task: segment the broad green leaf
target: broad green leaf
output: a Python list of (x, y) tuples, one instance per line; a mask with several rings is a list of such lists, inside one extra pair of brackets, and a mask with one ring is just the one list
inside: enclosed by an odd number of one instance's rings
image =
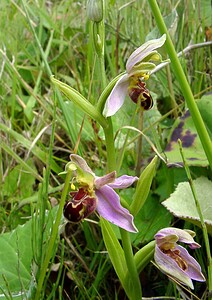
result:
[[(31, 220), (23, 225), (16, 228), (16, 229), (9, 233), (2, 234), (0, 237), (0, 286), (3, 291), (7, 293), (8, 287), (15, 300), (16, 299), (22, 299), (21, 294), (29, 288), (31, 277), (32, 250), (30, 237), (31, 235)], [(1, 293), (0, 299), (6, 299)], [(16, 298), (16, 295), (20, 295), (21, 296)]]
[[(40, 216), (38, 216), (32, 221), (35, 222), (34, 226), (31, 219), (23, 225), (19, 225), (16, 229), (10, 232), (0, 235), (0, 299), (5, 300), (7, 299), (4, 294), (9, 295), (8, 290), (12, 295), (13, 299), (21, 300), (24, 299), (24, 295), (28, 293), (32, 287), (32, 281), (34, 285), (34, 276), (37, 274), (32, 274), (32, 265), (34, 256), (36, 252), (41, 251), (38, 249), (38, 245), (40, 237), (39, 226), (41, 222)], [(54, 222), (58, 207), (56, 206), (51, 210), (46, 212), (45, 218), (44, 225), (41, 229), (41, 233), (43, 234), (43, 247), (45, 248), (48, 243), (48, 239), (50, 236), (51, 231), (53, 222)], [(32, 245), (36, 248), (33, 251)]]
[(191, 116), (189, 111), (187, 110), (185, 114), (180, 118), (176, 120), (173, 126), (168, 142), (165, 152), (169, 163), (175, 163), (182, 164), (182, 158), (179, 149), (178, 140), (179, 138), (182, 142), (183, 151), (188, 165), (191, 166), (208, 166), (208, 161), (197, 133)]
[(211, 23), (211, 2), (207, 0), (201, 0), (200, 10), (199, 13), (197, 8), (196, 11), (196, 18), (198, 18), (199, 14), (200, 13), (202, 17), (203, 21), (204, 19), (204, 24), (205, 28), (207, 25), (210, 29)]
[[(180, 182), (177, 187), (173, 194), (166, 200), (161, 203), (174, 215), (178, 217), (189, 221), (199, 226), (201, 226), (199, 217), (189, 183), (187, 182)], [(212, 202), (211, 198), (212, 192), (212, 182), (204, 177), (200, 177), (193, 182), (197, 196), (199, 202), (208, 231), (208, 232), (212, 234)]]
[(131, 213), (135, 216), (140, 210), (144, 204), (148, 196), (152, 182), (153, 179), (155, 174), (155, 170), (157, 163), (157, 157), (156, 155), (147, 167), (146, 167), (140, 176), (140, 177), (137, 184), (136, 190), (134, 195), (132, 205), (131, 203), (130, 209)]

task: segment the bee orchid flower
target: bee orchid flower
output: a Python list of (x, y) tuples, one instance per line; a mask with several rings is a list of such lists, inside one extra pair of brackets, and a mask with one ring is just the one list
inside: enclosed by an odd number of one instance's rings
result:
[(165, 33), (161, 38), (148, 41), (135, 50), (130, 56), (126, 64), (126, 72), (116, 83), (109, 96), (106, 101), (103, 113), (104, 117), (109, 117), (113, 115), (120, 109), (124, 102), (126, 96), (128, 93), (133, 102), (137, 103), (139, 102), (141, 106), (144, 110), (148, 110), (152, 107), (153, 103), (151, 96), (147, 88), (145, 81), (149, 78), (150, 72), (157, 66), (152, 62), (161, 61), (161, 56), (156, 50), (164, 44), (166, 39)]
[(198, 281), (205, 281), (205, 278), (201, 271), (201, 268), (199, 264), (188, 252), (185, 248), (177, 244), (177, 242), (181, 242), (186, 244), (192, 249), (200, 248), (201, 246), (195, 242), (193, 238), (196, 234), (192, 231), (188, 230), (184, 230), (176, 228), (165, 228), (157, 232), (155, 236), (156, 244), (154, 259), (161, 271), (174, 278), (179, 282), (193, 289), (192, 279)]
[(116, 178), (116, 171), (112, 172), (101, 177), (96, 176), (94, 172), (90, 168), (82, 157), (71, 153), (70, 159), (72, 160), (67, 164), (66, 168), (73, 170), (74, 175), (71, 184), (72, 191), (70, 192), (71, 200), (67, 202), (64, 207), (64, 215), (70, 222), (78, 222), (87, 217), (96, 210), (103, 218), (120, 227), (130, 232), (137, 232), (137, 229), (134, 224), (133, 217), (126, 208), (121, 206), (119, 195), (113, 189), (123, 189), (128, 187), (138, 180), (138, 177), (136, 177), (125, 175)]

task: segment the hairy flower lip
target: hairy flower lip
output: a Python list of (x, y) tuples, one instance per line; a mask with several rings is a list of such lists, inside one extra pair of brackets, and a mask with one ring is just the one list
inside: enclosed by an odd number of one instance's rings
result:
[[(81, 188), (87, 193), (87, 197), (82, 192), (83, 197), (84, 197), (80, 203), (85, 204), (84, 200), (94, 197), (98, 200), (95, 208), (99, 214), (101, 216), (109, 221), (114, 224), (128, 231), (132, 232), (136, 232), (138, 231), (134, 224), (133, 217), (127, 209), (121, 206), (120, 199), (118, 195), (113, 189), (123, 189), (128, 187), (138, 180), (138, 177), (123, 175), (117, 178), (116, 177), (116, 172), (114, 171), (110, 173), (100, 177), (96, 176), (94, 172), (90, 168), (86, 162), (83, 158), (75, 154), (70, 154), (71, 163), (76, 165), (75, 176), (76, 180), (80, 189)], [(78, 197), (76, 201), (80, 201)]]
[[(147, 61), (147, 57), (149, 60), (158, 61), (160, 57), (159, 53), (157, 53), (156, 49), (161, 47), (165, 43), (166, 35), (164, 34), (161, 38), (148, 41), (135, 50), (130, 56), (127, 61), (126, 65), (126, 69), (127, 73), (120, 77), (113, 88), (108, 98), (107, 98), (103, 112), (103, 116), (108, 117), (112, 116), (120, 109), (123, 104), (128, 91), (128, 88), (130, 84), (130, 78), (135, 75), (137, 78), (145, 77), (147, 72), (146, 68), (148, 65), (149, 74), (154, 68), (154, 64)], [(144, 65), (144, 71), (142, 68), (142, 61)], [(138, 69), (139, 65), (140, 63), (141, 70)]]
[(205, 278), (201, 271), (201, 268), (199, 264), (188, 252), (185, 248), (181, 246), (176, 243), (177, 241), (185, 243), (192, 249), (198, 248), (201, 246), (193, 240), (194, 232), (170, 227), (171, 228), (165, 228), (161, 230), (155, 235), (156, 243), (154, 258), (156, 263), (159, 267), (161, 271), (171, 276), (181, 283), (186, 285), (193, 289), (193, 284), (191, 279), (198, 281), (205, 281)]

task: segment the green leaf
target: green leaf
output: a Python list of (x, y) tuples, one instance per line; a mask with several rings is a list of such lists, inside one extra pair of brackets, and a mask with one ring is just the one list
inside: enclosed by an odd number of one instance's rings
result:
[[(31, 277), (32, 248), (30, 239), (31, 235), (31, 220), (23, 225), (18, 227), (13, 231), (9, 233), (2, 234), (0, 237), (0, 286), (3, 291), (7, 294), (8, 288), (14, 299), (22, 299), (21, 294), (29, 288)], [(0, 299), (7, 299), (2, 295), (0, 295)], [(20, 295), (20, 297), (16, 297), (15, 295)]]
[[(2, 187), (2, 191), (5, 193), (3, 194), (8, 196), (8, 197), (17, 195), (19, 199), (22, 198), (30, 197), (33, 193), (33, 185), (35, 182), (35, 178), (31, 172), (25, 170), (21, 164), (18, 164), (9, 172), (5, 179), (4, 183)], [(32, 159), (30, 159), (26, 161), (27, 165), (30, 167), (36, 172)], [(26, 184), (27, 181), (27, 186)]]
[(113, 266), (118, 277), (122, 285), (126, 292), (125, 286), (126, 288), (124, 279), (128, 269), (126, 263), (124, 253), (122, 248), (111, 226), (109, 222), (101, 218), (101, 226), (104, 242), (106, 247)]
[(34, 117), (33, 110), (34, 106), (35, 108), (36, 103), (36, 99), (32, 96), (31, 95), (28, 99), (27, 104), (24, 109), (24, 113), (28, 119), (30, 123), (31, 122), (32, 122)]
[[(12, 294), (12, 299), (20, 300), (25, 299), (24, 295), (31, 291), (34, 287), (36, 274), (32, 274), (34, 255), (41, 250), (38, 246), (40, 239), (39, 225), (41, 224), (41, 215), (36, 215), (34, 220), (30, 220), (23, 225), (19, 225), (16, 229), (8, 233), (0, 235), (0, 299), (6, 300), (7, 299), (3, 292), (7, 295)], [(48, 245), (48, 241), (57, 212), (58, 205), (49, 211), (46, 211), (44, 224), (41, 230), (43, 235), (42, 244), (44, 248)], [(56, 242), (54, 247), (57, 247)], [(34, 250), (31, 246), (34, 245)]]
[(212, 136), (212, 95), (206, 95), (208, 96), (204, 96), (199, 100), (197, 100), (197, 105), (199, 109), (206, 126), (206, 127), (208, 131), (211, 138)]
[[(162, 204), (174, 215), (185, 220), (187, 220), (199, 226), (201, 226), (200, 220), (190, 186), (188, 182), (180, 182), (177, 187), (173, 194), (166, 200)], [(209, 233), (212, 234), (212, 207), (211, 203), (212, 187), (212, 182), (204, 177), (200, 177), (193, 181), (194, 186), (197, 196), (203, 215), (207, 228)]]
[(140, 177), (138, 181), (136, 189), (130, 209), (131, 213), (135, 216), (140, 210), (144, 204), (148, 196), (152, 182), (153, 179), (155, 174), (155, 170), (157, 163), (157, 156), (155, 156), (150, 163), (144, 170), (140, 176)]
[(152, 241), (150, 242), (139, 250), (140, 251), (137, 251), (134, 257), (135, 263), (139, 274), (142, 270), (143, 270), (148, 263), (153, 259), (155, 248), (155, 241)]
[(88, 115), (93, 119), (97, 121), (102, 127), (107, 127), (108, 125), (107, 121), (91, 103), (87, 101), (88, 100), (77, 91), (71, 87), (64, 83), (54, 78), (54, 76), (51, 76), (51, 82), (69, 99), (74, 103)]
[[(136, 253), (134, 257), (134, 259), (138, 273), (140, 274), (142, 271), (146, 266), (153, 258), (155, 249), (155, 241), (152, 241), (143, 247), (138, 251)], [(125, 286), (128, 286), (128, 289), (130, 289), (131, 277), (131, 275), (129, 271), (127, 271), (125, 278)]]
[[(173, 9), (171, 13), (163, 18), (164, 21), (171, 37), (174, 37), (176, 32), (178, 22), (179, 18), (176, 9)], [(152, 39), (157, 38), (161, 35), (159, 30), (158, 27), (156, 27), (147, 35), (145, 40), (147, 41)]]
[(185, 114), (180, 118), (176, 120), (172, 128), (171, 134), (166, 148), (165, 153), (169, 162), (170, 163), (174, 163), (182, 164), (182, 158), (179, 150), (178, 139), (182, 140), (182, 145), (185, 158), (189, 166), (208, 166), (208, 161), (197, 133), (191, 116), (188, 109)]
[(139, 213), (136, 217), (135, 220), (135, 224), (139, 231), (135, 236), (133, 243), (135, 246), (140, 244), (142, 243), (143, 244), (152, 240), (154, 236), (157, 232), (159, 230), (162, 228), (170, 226), (171, 219), (172, 217), (170, 213), (162, 206), (160, 202), (151, 195), (147, 200)]

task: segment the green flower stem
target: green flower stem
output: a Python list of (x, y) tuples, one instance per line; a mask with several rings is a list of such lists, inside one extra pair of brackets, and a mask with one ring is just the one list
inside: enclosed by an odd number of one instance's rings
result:
[[(138, 273), (140, 274), (149, 262), (153, 259), (155, 250), (155, 244), (156, 244), (155, 240), (148, 243), (148, 244), (143, 247), (138, 251), (136, 253), (134, 256), (134, 259), (137, 270)], [(131, 276), (131, 275), (128, 270), (123, 283), (128, 287)], [(130, 286), (127, 288), (130, 289)]]
[(196, 207), (200, 220), (203, 233), (203, 237), (204, 239), (207, 257), (208, 265), (208, 280), (209, 294), (211, 294), (212, 290), (212, 261), (210, 248), (210, 244), (208, 236), (207, 229), (205, 224), (204, 219), (200, 205), (192, 179), (191, 174), (183, 153), (182, 144), (181, 140), (178, 140), (178, 142), (182, 159), (184, 164), (185, 169), (188, 179), (189, 183), (195, 202)]
[(107, 118), (107, 121), (109, 126), (102, 129), (104, 129), (105, 138), (106, 142), (107, 158), (107, 170), (108, 172), (112, 172), (112, 171), (116, 170), (116, 157), (114, 143), (113, 125), (112, 124), (111, 118)]
[(182, 93), (186, 101), (187, 105), (189, 109), (195, 126), (203, 147), (211, 168), (212, 170), (212, 143), (200, 113), (196, 104), (191, 90), (179, 60), (173, 44), (165, 24), (159, 8), (156, 0), (149, 0), (149, 4), (156, 21), (158, 27), (161, 33), (161, 34), (166, 33), (167, 37), (165, 45), (172, 64), (173, 70), (182, 90)]
[[(112, 171), (116, 170), (116, 164), (115, 151), (114, 142), (113, 125), (110, 117), (106, 119), (108, 126), (103, 126), (106, 141), (107, 159), (107, 164), (108, 172), (112, 172)], [(100, 22), (95, 24), (97, 29), (97, 33), (101, 39), (101, 49), (99, 49), (99, 51), (96, 50), (99, 59), (100, 75), (102, 87), (104, 90), (106, 87), (106, 80), (107, 82), (105, 69), (104, 54), (104, 40), (103, 40), (105, 35), (104, 31), (104, 27), (105, 7), (105, 3), (103, 3), (103, 21)], [(100, 111), (97, 106), (97, 112), (101, 115), (102, 115)], [(94, 43), (95, 41), (95, 36), (94, 38)]]
[[(142, 299), (142, 295), (140, 282), (133, 255), (130, 237), (129, 232), (122, 229), (120, 229), (121, 233), (124, 253), (126, 262), (130, 276), (132, 284), (132, 293), (130, 299), (133, 300), (138, 300)], [(97, 106), (97, 111), (101, 114), (106, 100), (108, 96), (110, 91), (114, 85), (116, 81), (114, 81), (106, 87), (106, 78), (104, 58), (104, 16), (101, 24), (96, 24), (96, 31), (100, 38), (100, 45), (95, 44), (96, 51), (99, 59), (100, 72), (101, 78), (102, 87), (104, 90), (101, 96)], [(108, 126), (102, 126), (104, 131), (106, 143), (107, 157), (107, 171), (110, 172), (116, 170), (116, 158), (114, 142), (113, 126), (111, 118), (106, 119)], [(95, 31), (93, 38), (96, 39)], [(105, 3), (102, 4), (105, 10)], [(122, 287), (127, 289), (127, 285)], [(98, 48), (99, 45), (103, 48)], [(94, 39), (94, 44), (96, 42)], [(105, 16), (105, 13), (102, 15)]]
[(131, 284), (129, 291), (130, 290), (131, 291), (131, 295), (130, 299), (133, 300), (138, 300), (142, 299), (142, 294), (140, 281), (139, 276), (135, 262), (132, 250), (131, 242), (129, 234), (130, 233), (125, 230), (120, 228), (120, 231), (122, 240), (123, 248), (125, 256), (126, 262), (130, 276), (129, 281), (130, 279), (130, 283), (128, 282), (126, 282), (126, 286), (127, 284)]
[[(120, 228), (120, 229), (122, 240), (123, 247), (125, 258), (132, 283), (133, 283), (131, 288), (132, 288), (131, 300), (143, 299), (142, 298), (142, 294), (140, 281), (133, 255), (131, 243), (129, 232), (126, 231)], [(114, 142), (113, 129), (112, 125), (111, 118), (107, 118), (109, 126), (107, 128), (103, 128), (104, 130), (106, 141), (108, 172), (110, 172), (116, 170), (116, 162), (115, 151)], [(125, 288), (125, 286), (122, 287)]]
[[(96, 26), (96, 36), (94, 36), (94, 39), (97, 40), (97, 44), (99, 38), (99, 45), (98, 45), (96, 46), (96, 50), (99, 61), (100, 72), (99, 76), (100, 75), (102, 86), (103, 90), (106, 86), (107, 80), (105, 72), (105, 68), (104, 51), (104, 35), (105, 37), (104, 28), (104, 22), (102, 21), (98, 23), (95, 23), (94, 26)], [(98, 47), (99, 46), (99, 50), (98, 52)]]
[[(140, 176), (141, 167), (142, 157), (142, 138), (143, 138), (141, 134), (138, 138), (137, 143), (137, 149), (136, 166), (136, 176)], [(143, 129), (143, 125), (144, 117), (143, 112), (144, 114), (143, 110), (140, 109), (139, 113), (138, 114), (138, 123), (137, 127), (141, 132)]]
[(52, 255), (56, 240), (58, 236), (58, 230), (61, 220), (64, 204), (65, 204), (66, 196), (69, 190), (71, 177), (72, 175), (72, 170), (67, 170), (67, 172), (64, 187), (62, 192), (61, 199), (58, 210), (55, 222), (53, 226), (51, 234), (47, 248), (46, 253), (46, 255), (39, 275), (36, 293), (34, 300), (41, 300), (40, 296), (42, 292), (43, 284), (46, 274), (47, 269), (52, 256)]

